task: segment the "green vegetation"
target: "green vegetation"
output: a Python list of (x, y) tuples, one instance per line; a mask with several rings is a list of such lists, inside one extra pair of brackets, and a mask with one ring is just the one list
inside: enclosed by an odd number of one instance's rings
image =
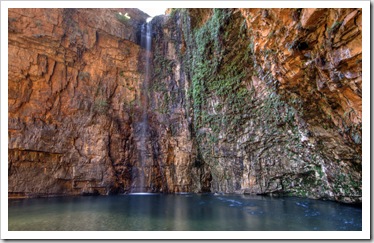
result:
[(274, 37), (275, 35), (275, 31), (274, 30), (268, 33), (270, 34), (267, 35), (267, 39), (268, 37), (269, 39)]
[(17, 20), (17, 18), (8, 18), (8, 23), (16, 22)]
[(338, 170), (334, 179), (335, 179), (334, 187), (332, 188), (334, 192), (335, 193), (339, 195), (340, 194), (350, 195), (356, 191), (361, 191), (361, 185), (362, 187), (361, 181), (358, 181), (353, 178), (352, 177), (352, 176), (348, 174)]
[(336, 33), (336, 32), (339, 28), (343, 22), (341, 21), (335, 21), (332, 25), (332, 26), (328, 28), (328, 32), (329, 34), (333, 34)]
[(174, 8), (172, 8), (170, 14), (169, 12), (170, 18), (174, 18), (176, 13), (178, 12), (178, 9)]
[(160, 80), (172, 75), (173, 69), (175, 65), (175, 61), (166, 58), (162, 55), (155, 55), (153, 62), (155, 63), (154, 72), (153, 77), (159, 80)]
[(106, 114), (109, 109), (109, 105), (107, 101), (104, 99), (99, 99), (95, 101), (94, 106), (94, 111), (98, 113), (99, 114)]
[(37, 27), (40, 27), (42, 25), (42, 21), (40, 20), (36, 20), (35, 23)]
[(79, 80), (91, 79), (90, 78), (90, 73), (86, 72), (79, 72), (78, 76)]
[[(251, 95), (245, 85), (245, 81), (250, 77), (249, 68), (252, 62), (251, 58), (253, 45), (250, 39), (239, 40), (244, 36), (246, 30), (243, 26), (243, 19), (238, 16), (227, 9), (214, 9), (212, 17), (202, 26), (193, 30), (193, 35), (190, 43), (186, 44), (192, 47), (191, 56), (187, 57), (187, 62), (191, 71), (192, 86), (189, 92), (190, 97), (193, 101), (193, 109), (196, 129), (207, 126), (210, 126), (214, 132), (218, 132), (222, 125), (228, 125), (237, 128), (244, 119), (245, 112), (251, 105)], [(224, 105), (215, 107), (207, 103), (208, 99)], [(213, 142), (217, 142), (216, 135), (210, 134), (209, 140)], [(210, 112), (213, 108), (217, 112)]]
[(121, 13), (116, 13), (116, 15), (115, 15), (118, 20), (122, 23), (124, 24), (128, 24), (130, 20), (130, 18), (127, 13), (125, 15)]
[(106, 88), (104, 83), (103, 85), (103, 80), (101, 80), (97, 83), (95, 95), (95, 100), (92, 108), (94, 112), (100, 115), (106, 115), (108, 112), (110, 108), (110, 102), (106, 94)]

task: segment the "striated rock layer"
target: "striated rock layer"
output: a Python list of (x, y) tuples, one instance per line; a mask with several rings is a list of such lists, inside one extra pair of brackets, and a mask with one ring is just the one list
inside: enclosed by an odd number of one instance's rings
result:
[[(147, 89), (143, 86), (146, 54), (141, 45), (141, 30), (147, 15), (134, 9), (9, 9), (9, 157), (8, 161), (9, 195), (31, 196), (40, 195), (104, 194), (130, 192), (134, 190), (161, 192), (207, 192), (277, 194), (329, 199), (346, 202), (361, 202), (361, 37), (361, 9), (169, 9), (167, 16), (158, 16), (152, 20), (153, 34), (151, 76)], [(143, 109), (147, 111), (147, 130), (141, 133)], [(146, 186), (139, 189), (137, 182), (141, 176)]]
[[(137, 162), (136, 124), (140, 121), (141, 107), (140, 96), (144, 73), (143, 63), (144, 51), (140, 47), (140, 26), (146, 21), (147, 15), (135, 9), (9, 9), (9, 68), (9, 157), (8, 161), (9, 193), (17, 195), (70, 194), (95, 193), (105, 194), (130, 188), (133, 174), (131, 170)], [(125, 13), (129, 13), (130, 19), (124, 18)]]

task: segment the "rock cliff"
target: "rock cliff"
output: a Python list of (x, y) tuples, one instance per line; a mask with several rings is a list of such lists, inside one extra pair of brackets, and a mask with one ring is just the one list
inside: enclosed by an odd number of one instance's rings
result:
[[(9, 29), (9, 80), (9, 157), (8, 161), (9, 193), (22, 196), (50, 194), (68, 194), (97, 193), (104, 194), (121, 191), (131, 186), (131, 168), (137, 163), (135, 130), (141, 108), (139, 100), (144, 72), (143, 63), (144, 51), (140, 46), (140, 26), (146, 21), (147, 15), (135, 9), (10, 9), (8, 21)], [(132, 18), (125, 18), (126, 13)]]
[[(152, 47), (149, 85), (144, 86), (146, 52), (141, 46), (141, 30), (147, 16), (136, 9), (56, 9), (48, 12), (42, 9), (9, 9), (9, 157), (8, 161), (9, 195), (107, 194), (133, 191), (140, 177), (144, 177), (145, 186), (140, 190), (170, 192), (212, 192), (292, 195), (349, 202), (361, 202), (361, 13), (360, 9), (169, 9), (166, 16), (158, 16), (152, 20)], [(140, 133), (144, 109), (146, 110), (148, 126), (145, 133)]]

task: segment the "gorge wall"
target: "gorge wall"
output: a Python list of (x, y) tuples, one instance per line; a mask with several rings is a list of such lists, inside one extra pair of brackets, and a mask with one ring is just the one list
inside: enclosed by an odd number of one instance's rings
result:
[[(131, 186), (132, 176), (131, 170), (138, 161), (136, 143), (138, 139), (134, 134), (140, 119), (141, 109), (140, 105), (141, 87), (144, 74), (144, 50), (140, 47), (141, 26), (149, 16), (135, 9), (37, 9), (10, 9), (8, 22), (9, 28), (9, 92), (9, 156), (8, 160), (9, 192), (16, 195), (26, 195), (100, 193), (100, 194), (115, 193)], [(131, 20), (124, 17), (125, 13), (131, 14)]]
[[(140, 46), (141, 26), (145, 24), (146, 15), (135, 9), (56, 9), (47, 13), (44, 9), (10, 9), (9, 14), (9, 149), (8, 167), (9, 195), (20, 196), (82, 194), (104, 194), (132, 192), (138, 178), (144, 175), (146, 191), (161, 192), (209, 192), (275, 194), (329, 199), (346, 202), (361, 202), (361, 18), (360, 9), (169, 9), (167, 15), (155, 17), (152, 21), (152, 52), (151, 79), (146, 90), (143, 86), (145, 50)], [(148, 125), (145, 135), (140, 133), (145, 96)], [(142, 150), (146, 156), (140, 165)]]

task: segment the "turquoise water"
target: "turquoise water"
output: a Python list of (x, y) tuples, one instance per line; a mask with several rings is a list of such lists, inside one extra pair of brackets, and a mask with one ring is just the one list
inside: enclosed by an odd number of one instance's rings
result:
[(276, 198), (257, 196), (197, 194), (171, 195), (153, 194), (155, 195), (134, 195), (83, 197), (46, 198), (15, 200), (9, 200), (9, 230), (19, 230), (24, 231), (41, 230), (66, 231), (87, 230), (100, 231), (109, 230), (114, 231), (159, 230), (164, 231), (181, 230), (198, 231), (207, 230), (228, 231), (232, 230), (243, 231), (259, 231), (268, 230), (275, 231), (279, 230), (284, 231), (312, 230), (321, 231), (351, 230), (355, 231), (362, 230), (362, 209), (334, 202), (287, 197), (280, 197)]

